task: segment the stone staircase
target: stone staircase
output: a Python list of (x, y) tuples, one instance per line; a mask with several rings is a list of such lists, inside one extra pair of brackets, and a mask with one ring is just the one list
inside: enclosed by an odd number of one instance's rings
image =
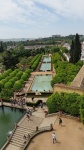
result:
[(72, 82), (70, 86), (81, 87), (81, 84), (84, 77), (84, 64), (80, 70), (77, 75)]
[(25, 142), (24, 134), (27, 138), (29, 134), (30, 136), (35, 133), (36, 129), (36, 127), (40, 125), (43, 120), (43, 118), (37, 117), (36, 117), (32, 115), (30, 118), (29, 122), (28, 119), (25, 115), (25, 117), (22, 122), (18, 124), (16, 129), (10, 141), (8, 146), (7, 146), (6, 150), (9, 150), (11, 146), (12, 147), (16, 147), (14, 149), (18, 150), (22, 150), (20, 149), (24, 146)]
[[(31, 116), (29, 122), (28, 119), (26, 116), (26, 114), (23, 118), (17, 125), (17, 127), (9, 142), (9, 143), (5, 149), (6, 150), (23, 150), (25, 145), (27, 144), (25, 142), (29, 143), (27, 142), (31, 139), (27, 136), (30, 135), (30, 137), (31, 137), (36, 134), (36, 128), (38, 125), (38, 129), (43, 130), (46, 128), (48, 129), (48, 126), (50, 129), (50, 124), (54, 124), (56, 120), (57, 117), (55, 116), (50, 116), (45, 118), (44, 109), (38, 108), (38, 110), (32, 113), (34, 114)], [(24, 136), (25, 134), (26, 138), (25, 140)]]

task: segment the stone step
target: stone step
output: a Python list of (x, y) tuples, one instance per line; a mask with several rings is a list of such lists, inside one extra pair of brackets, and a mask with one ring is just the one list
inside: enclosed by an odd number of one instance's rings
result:
[(20, 133), (20, 131), (18, 134), (17, 130), (14, 135), (13, 136), (13, 137), (17, 136), (17, 137), (21, 136), (22, 138), (23, 135), (27, 135), (35, 131), (36, 130), (31, 131), (31, 130), (26, 131), (28, 132), (24, 132), (24, 131)]
[(13, 135), (12, 139), (15, 138), (23, 138), (24, 135), (27, 135), (25, 133), (19, 134), (17, 132)]
[(13, 140), (12, 138), (10, 142), (15, 143), (19, 145), (22, 145), (23, 144), (25, 140), (21, 141), (19, 138), (19, 142), (17, 139), (17, 138)]
[(16, 146), (14, 147), (19, 147), (19, 149), (24, 145), (19, 145), (15, 143), (10, 142), (10, 144)]
[(28, 132), (29, 129), (30, 130), (35, 130), (36, 128), (37, 127), (31, 126), (31, 125), (27, 127), (26, 124), (25, 126), (21, 126), (19, 127), (23, 129), (20, 130), (25, 130), (26, 127)]
[(21, 127), (17, 128), (17, 131), (23, 131), (23, 130), (27, 132), (29, 130), (34, 130), (35, 128), (31, 126), (31, 128), (27, 128), (26, 126), (19, 126)]
[(17, 141), (14, 140), (13, 142), (11, 139), (10, 143), (16, 146), (21, 147), (24, 143), (25, 142), (21, 142), (21, 143)]
[(15, 137), (12, 137), (11, 141), (14, 142), (22, 143), (26, 140), (22, 137), (22, 139), (19, 135), (19, 138)]

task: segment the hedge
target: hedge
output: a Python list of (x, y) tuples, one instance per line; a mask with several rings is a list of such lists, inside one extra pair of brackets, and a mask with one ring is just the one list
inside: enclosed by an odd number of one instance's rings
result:
[(26, 102), (26, 105), (29, 106), (33, 107), (33, 106), (37, 107), (41, 102), (42, 104), (42, 100), (38, 100), (36, 103), (28, 102)]
[(60, 111), (58, 110), (62, 110), (64, 112), (69, 114), (73, 116), (79, 116), (80, 114), (81, 120), (84, 124), (84, 95), (82, 96), (81, 96), (76, 93), (57, 93), (57, 92), (53, 94), (47, 99), (46, 103), (48, 108), (49, 113), (54, 113)]

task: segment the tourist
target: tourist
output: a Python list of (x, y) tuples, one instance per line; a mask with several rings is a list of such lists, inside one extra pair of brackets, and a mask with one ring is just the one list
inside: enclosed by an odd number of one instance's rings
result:
[(27, 93), (25, 93), (25, 97), (27, 97)]
[(52, 135), (53, 144), (57, 141), (56, 138), (56, 134), (54, 132)]
[(35, 111), (35, 106), (33, 106), (33, 111)]
[(3, 106), (3, 102), (2, 98), (0, 98), (1, 104), (2, 108)]
[(23, 97), (22, 102), (23, 100), (23, 105), (25, 105), (25, 97)]
[(13, 103), (15, 107), (16, 101), (16, 99), (13, 99)]
[(62, 120), (63, 119), (59, 118), (59, 125), (62, 126)]
[(13, 96), (10, 100), (11, 105), (13, 106)]
[(24, 135), (23, 138), (26, 139), (26, 135)]
[(30, 110), (28, 107), (26, 110), (27, 115), (28, 113), (29, 115)]
[(27, 138), (30, 139), (30, 134), (29, 135), (28, 133)]
[(43, 106), (46, 106), (46, 102), (43, 102)]
[(31, 117), (32, 115), (32, 111), (30, 109), (29, 113)]
[(43, 102), (40, 102), (40, 107), (43, 108)]
[(27, 114), (28, 122), (30, 120), (30, 116), (31, 115)]

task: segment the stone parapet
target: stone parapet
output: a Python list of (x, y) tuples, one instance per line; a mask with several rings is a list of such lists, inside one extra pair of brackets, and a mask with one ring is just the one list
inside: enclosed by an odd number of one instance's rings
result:
[(56, 92), (61, 93), (61, 92), (74, 93), (74, 92), (79, 94), (82, 95), (84, 94), (84, 89), (77, 87), (73, 86), (69, 86), (62, 84), (55, 84), (53, 89), (54, 93)]

